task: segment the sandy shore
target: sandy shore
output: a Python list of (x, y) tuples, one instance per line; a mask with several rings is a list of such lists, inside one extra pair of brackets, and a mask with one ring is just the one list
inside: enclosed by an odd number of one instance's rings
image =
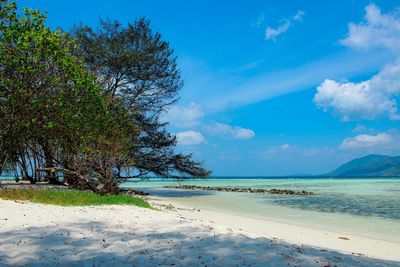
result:
[[(271, 222), (260, 221), (241, 217), (185, 207), (175, 204), (173, 208), (167, 202), (153, 199), (160, 211), (127, 206), (67, 207), (62, 207), (0, 200), (0, 266), (20, 265), (39, 266), (210, 266), (389, 266), (400, 265), (399, 244), (351, 236), (344, 236), (350, 240), (340, 239), (337, 233), (326, 233), (315, 230)], [(360, 253), (374, 257), (368, 257), (352, 253)]]

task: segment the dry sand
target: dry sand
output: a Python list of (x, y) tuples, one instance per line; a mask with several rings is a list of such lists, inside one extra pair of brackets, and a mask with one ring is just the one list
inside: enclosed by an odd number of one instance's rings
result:
[[(337, 233), (328, 233), (316, 230), (267, 221), (259, 221), (242, 217), (185, 207), (153, 199), (152, 202), (161, 210), (154, 210), (128, 206), (62, 207), (0, 200), (0, 266), (18, 266), (22, 265), (37, 266), (336, 266), (400, 266), (400, 244), (392, 243), (352, 236), (345, 236), (351, 240), (340, 239)], [(350, 253), (362, 253), (371, 257)]]

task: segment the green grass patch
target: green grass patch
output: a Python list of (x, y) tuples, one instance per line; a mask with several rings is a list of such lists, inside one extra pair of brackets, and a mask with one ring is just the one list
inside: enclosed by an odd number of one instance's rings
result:
[(0, 198), (6, 200), (10, 200), (29, 201), (37, 203), (64, 206), (84, 206), (107, 205), (132, 205), (147, 208), (151, 208), (150, 204), (144, 200), (140, 198), (124, 195), (99, 195), (88, 191), (70, 190), (44, 189), (2, 189), (0, 192)]

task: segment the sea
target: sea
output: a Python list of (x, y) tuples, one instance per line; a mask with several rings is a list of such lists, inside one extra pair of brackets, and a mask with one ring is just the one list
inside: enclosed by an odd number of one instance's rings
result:
[[(370, 238), (395, 242), (400, 242), (400, 178), (359, 178), (349, 179), (339, 178), (335, 179), (327, 178), (255, 178), (214, 178), (204, 179), (176, 180), (153, 178), (142, 180), (130, 180), (122, 184), (122, 187), (145, 191), (154, 196), (166, 199), (192, 207), (233, 214), (263, 220), (269, 220), (345, 234), (352, 234)], [(190, 185), (244, 188), (280, 189), (313, 191), (316, 195), (280, 195), (249, 193), (172, 189), (163, 188), (169, 185)]]

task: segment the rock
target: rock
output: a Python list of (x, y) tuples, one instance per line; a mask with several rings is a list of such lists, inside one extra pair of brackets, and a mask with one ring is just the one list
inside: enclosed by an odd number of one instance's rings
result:
[(178, 186), (164, 186), (164, 188), (175, 189), (196, 190), (218, 191), (229, 192), (251, 193), (258, 193), (279, 194), (300, 195), (315, 195), (315, 193), (314, 192), (304, 191), (305, 190), (300, 191), (296, 191), (284, 189), (261, 189), (243, 188), (221, 187), (202, 186), (192, 185), (182, 185)]
[(135, 189), (131, 189), (125, 190), (127, 189), (121, 189), (121, 191), (120, 189), (121, 193), (128, 195), (138, 195), (145, 196), (150, 194), (148, 193), (143, 191), (133, 190)]

